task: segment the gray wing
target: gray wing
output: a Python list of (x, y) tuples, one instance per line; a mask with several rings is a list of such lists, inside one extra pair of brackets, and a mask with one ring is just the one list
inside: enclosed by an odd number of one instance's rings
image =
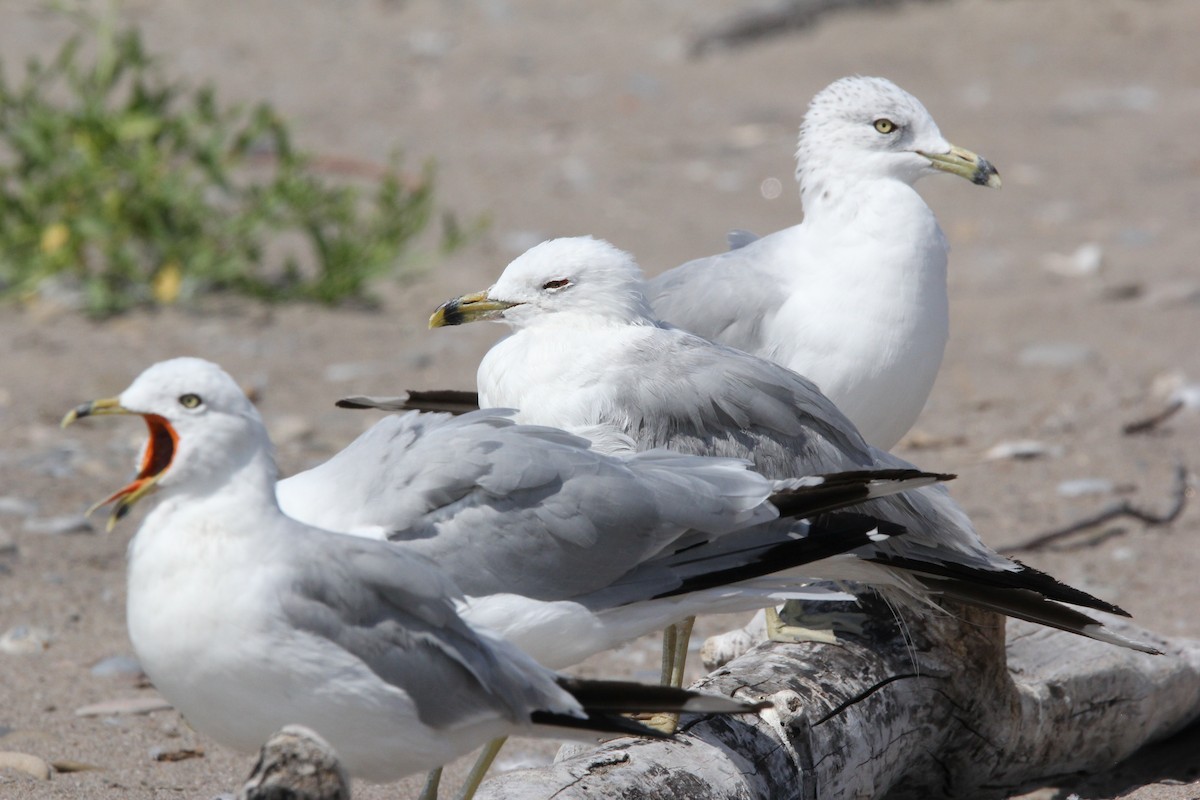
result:
[(758, 471), (771, 478), (792, 478), (804, 475), (869, 468), (876, 465), (876, 453), (860, 436), (854, 426), (811, 381), (778, 365), (670, 326), (649, 330), (637, 354), (643, 361), (633, 370), (626, 364), (614, 364), (604, 378), (612, 387), (609, 398), (629, 424), (624, 432), (636, 440), (639, 450), (660, 447), (688, 453), (750, 459)]
[(689, 262), (663, 273), (647, 282), (646, 295), (658, 319), (710, 339), (747, 352), (762, 354), (767, 345), (762, 328), (764, 321), (775, 315), (788, 297), (780, 289), (780, 276), (764, 256), (770, 244), (768, 237), (747, 242), (727, 252)]
[(287, 619), (295, 628), (330, 641), (357, 658), (381, 679), (404, 690), (412, 699), (422, 722), (434, 728), (453, 728), (500, 716), (518, 725), (527, 724), (532, 710), (569, 710), (571, 703), (554, 683), (554, 675), (509, 647), (481, 637), (456, 614), (451, 600), (459, 591), (430, 561), (388, 544), (349, 536), (334, 536), (308, 528), (292, 538), (291, 558), (298, 574), (282, 604)]
[[(749, 458), (761, 474), (776, 479), (856, 469), (911, 469), (909, 462), (866, 445), (853, 426), (812, 383), (784, 367), (666, 326), (656, 336), (656, 347), (644, 346), (639, 352), (654, 359), (640, 370), (613, 369), (615, 407), (630, 420), (629, 434), (643, 447), (666, 447), (680, 452)], [(870, 559), (919, 574), (968, 582), (980, 582), (999, 589), (1031, 589), (1049, 598), (1121, 614), (1120, 609), (994, 552), (981, 541), (971, 521), (940, 484), (868, 501), (853, 510), (905, 527), (909, 535), (881, 542)], [(652, 382), (640, 378), (647, 374), (656, 376)]]
[[(654, 348), (642, 347), (641, 354), (652, 353), (654, 361), (634, 370), (615, 368), (609, 377), (614, 386), (615, 405), (631, 421), (626, 433), (636, 440), (640, 449), (661, 447), (683, 452), (750, 459), (759, 473), (775, 479), (858, 469), (913, 468), (907, 461), (868, 446), (851, 423), (810, 381), (784, 367), (667, 326), (655, 338)], [(907, 555), (943, 561), (948, 557), (982, 568), (1012, 571), (1016, 565), (983, 545), (965, 513), (939, 485), (865, 502), (854, 510), (908, 527), (910, 534), (884, 546)], [(655, 382), (638, 379), (643, 374), (655, 374)]]
[(691, 530), (717, 535), (775, 517), (774, 509), (765, 502), (771, 490), (769, 482), (734, 462), (661, 452), (622, 457), (605, 456), (590, 449), (587, 441), (555, 429), (515, 424), (489, 410), (452, 419), (410, 414), (383, 420), (327, 463), (280, 484), (277, 492), (285, 513), (319, 527), (347, 532), (378, 531), (437, 561), (470, 595), (515, 592), (540, 599), (562, 599), (605, 585)]

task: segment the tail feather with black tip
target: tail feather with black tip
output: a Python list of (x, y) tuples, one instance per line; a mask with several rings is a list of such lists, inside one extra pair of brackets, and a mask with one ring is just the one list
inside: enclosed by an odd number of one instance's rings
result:
[(811, 520), (804, 535), (759, 537), (755, 536), (729, 537), (716, 543), (686, 550), (663, 560), (680, 581), (668, 591), (655, 595), (654, 599), (682, 595), (787, 571), (869, 545), (875, 545), (906, 532), (902, 526), (859, 514), (842, 512), (822, 515)]
[(1111, 644), (1155, 655), (1161, 655), (1162, 651), (1152, 644), (1135, 640), (1113, 631), (1102, 622), (1078, 610), (1047, 599), (1035, 591), (970, 584), (964, 581), (919, 577), (920, 582), (930, 591), (973, 605), (1023, 620), (1044, 625)]
[(954, 479), (956, 475), (925, 472), (914, 469), (882, 469), (849, 471), (774, 481), (774, 490), (769, 499), (783, 517), (806, 517), (847, 507), (875, 498), (895, 494)]
[(409, 411), (448, 413), (456, 415), (464, 414), (479, 409), (477, 392), (458, 390), (430, 390), (426, 391), (410, 390), (403, 395), (392, 397), (351, 396), (338, 400), (335, 406), (346, 409), (373, 409), (392, 412)]
[(560, 675), (557, 683), (580, 703), (587, 715), (583, 718), (539, 710), (531, 715), (531, 720), (537, 724), (602, 732), (627, 734), (658, 738), (670, 738), (667, 734), (621, 715), (639, 713), (672, 713), (737, 714), (755, 713), (772, 705), (769, 701), (749, 703), (720, 695), (708, 694), (673, 687), (618, 681), (588, 680)]

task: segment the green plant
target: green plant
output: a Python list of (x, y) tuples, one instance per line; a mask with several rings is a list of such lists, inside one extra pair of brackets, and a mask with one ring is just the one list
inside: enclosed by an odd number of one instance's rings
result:
[[(331, 303), (370, 300), (368, 285), (374, 277), (396, 270), (433, 213), (433, 168), (427, 164), (419, 176), (405, 178), (394, 159), (370, 187), (331, 183), (314, 172), (311, 157), (294, 149), (287, 126), (266, 103), (250, 109), (221, 107), (212, 87), (191, 88), (166, 78), (159, 63), (146, 52), (137, 28), (115, 31), (112, 16), (84, 21), (96, 40), (94, 62), (82, 63), (82, 33), (70, 38), (47, 65), (31, 59), (22, 83), (13, 86), (0, 71), (0, 297), (32, 298), (51, 281), (82, 291), (88, 312), (102, 316), (139, 304), (166, 303), (205, 292), (229, 290), (273, 301), (299, 299)], [(440, 248), (452, 249), (464, 236), (451, 216), (443, 218)]]

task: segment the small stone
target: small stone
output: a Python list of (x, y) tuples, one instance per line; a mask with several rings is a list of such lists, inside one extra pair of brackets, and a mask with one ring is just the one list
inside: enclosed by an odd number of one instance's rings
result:
[(1055, 254), (1048, 254), (1042, 257), (1043, 268), (1053, 274), (1065, 277), (1085, 277), (1094, 275), (1099, 272), (1103, 262), (1103, 249), (1101, 245), (1093, 242), (1082, 245), (1069, 255)]
[(1195, 409), (1200, 408), (1200, 384), (1188, 384), (1180, 387), (1171, 393), (1170, 400), (1173, 403), (1177, 402), (1187, 409)]
[(155, 694), (149, 694), (132, 697), (115, 699), (92, 704), (76, 709), (75, 715), (79, 717), (89, 717), (119, 715), (140, 715), (173, 708), (171, 704), (159, 695)]
[(169, 749), (157, 746), (150, 749), (149, 754), (152, 760), (159, 762), (175, 762), (205, 757), (205, 752), (203, 748), (183, 748)]
[(18, 547), (15, 541), (6, 529), (0, 528), (0, 558), (9, 557), (16, 555), (18, 551)]
[(999, 443), (988, 449), (984, 454), (984, 459), (993, 460), (1011, 459), (1018, 460), (1029, 460), (1044, 457), (1057, 457), (1062, 455), (1063, 449), (1059, 446), (1052, 446), (1036, 440), (1012, 440)]
[(90, 671), (94, 677), (113, 677), (138, 678), (143, 674), (139, 661), (132, 655), (123, 654), (105, 658), (94, 665)]
[(377, 370), (376, 365), (362, 362), (343, 362), (329, 365), (324, 371), (323, 377), (326, 382), (333, 383), (349, 382), (364, 379), (374, 374)]
[(1094, 354), (1090, 348), (1082, 345), (1066, 342), (1052, 342), (1031, 345), (1023, 349), (1018, 356), (1018, 363), (1022, 366), (1065, 368), (1075, 367), (1092, 358)]
[(66, 760), (54, 760), (51, 765), (58, 773), (73, 773), (89, 771), (98, 771), (102, 769), (100, 766), (83, 762), (68, 759)]
[(0, 638), (0, 652), (12, 655), (27, 655), (44, 652), (48, 648), (54, 636), (47, 630), (33, 626), (19, 625), (5, 632)]
[(30, 533), (52, 535), (62, 535), (80, 533), (93, 533), (95, 529), (84, 514), (69, 514), (60, 516), (31, 519), (27, 519), (23, 527), (26, 532)]
[(1057, 492), (1061, 497), (1074, 498), (1088, 495), (1109, 494), (1115, 490), (1115, 486), (1110, 480), (1095, 478), (1082, 478), (1063, 481), (1058, 484)]
[(27, 774), (39, 780), (49, 780), (52, 773), (51, 765), (39, 757), (19, 752), (4, 751), (0, 753), (0, 770), (11, 769)]
[(37, 504), (32, 501), (25, 498), (12, 495), (0, 497), (0, 515), (27, 516), (31, 516), (37, 512)]

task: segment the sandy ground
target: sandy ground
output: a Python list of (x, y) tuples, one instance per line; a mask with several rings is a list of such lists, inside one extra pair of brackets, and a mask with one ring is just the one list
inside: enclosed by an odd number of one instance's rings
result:
[[(123, 624), (123, 552), (136, 518), (109, 534), (55, 532), (126, 478), (142, 426), (117, 422), (57, 430), (60, 415), (77, 402), (116, 393), (152, 361), (180, 354), (205, 355), (260, 389), (285, 472), (325, 459), (371, 419), (333, 409), (331, 400), (348, 393), (388, 394), (407, 387), (472, 386), (477, 359), (502, 331), (485, 325), (429, 333), (423, 322), (440, 299), (488, 285), (512, 256), (547, 236), (593, 233), (634, 252), (650, 274), (722, 248), (727, 228), (773, 231), (800, 218), (791, 176), (795, 127), (811, 94), (842, 74), (884, 74), (921, 97), (951, 141), (984, 154), (1000, 167), (1006, 186), (998, 193), (943, 178), (922, 187), (952, 242), (953, 336), (935, 393), (902, 454), (928, 467), (962, 474), (953, 490), (993, 545), (1011, 544), (1127, 497), (1156, 510), (1168, 504), (1172, 464), (1191, 460), (1200, 417), (1186, 410), (1150, 436), (1123, 436), (1121, 424), (1159, 410), (1170, 387), (1198, 380), (1200, 161), (1194, 143), (1200, 120), (1200, 10), (1193, 0), (966, 0), (831, 17), (814, 30), (695, 60), (684, 57), (688, 38), (739, 5), (708, 0), (575, 4), (481, 0), (331, 3), (314, 0), (128, 0), (125, 11), (179, 75), (214, 82), (229, 99), (269, 99), (293, 120), (304, 145), (322, 153), (381, 162), (398, 146), (412, 159), (437, 158), (442, 203), (464, 215), (490, 214), (490, 232), (416, 283), (383, 285), (384, 310), (373, 313), (221, 302), (94, 323), (46, 305), (0, 311), (0, 633), (25, 630), (48, 641), (33, 654), (0, 653), (0, 748), (99, 767), (42, 781), (0, 771), (0, 797), (213, 797), (237, 787), (253, 762), (193, 733), (175, 712), (77, 717), (80, 706), (150, 693), (126, 672), (105, 677), (92, 669), (130, 651)], [(1190, 507), (1173, 526), (1149, 528), (1126, 520), (1099, 546), (1029, 555), (1027, 561), (1130, 609), (1141, 623), (1167, 636), (1200, 638), (1199, 511)], [(1099, 776), (1067, 776), (1037, 796), (1156, 799), (1200, 797), (1200, 737), (1194, 734)], [(0, 55), (7, 70), (55, 47), (67, 28), (31, 2), (12, 0), (0, 8)], [(656, 645), (644, 641), (585, 665), (587, 673), (651, 679)], [(1072, 278), (1046, 268), (1091, 243), (1103, 254), (1098, 272)], [(993, 445), (1026, 438), (1044, 443), (1048, 455), (1033, 460), (985, 459)], [(545, 744), (508, 750), (508, 767), (551, 756)], [(407, 796), (417, 784), (362, 788), (362, 798)], [(1098, 493), (1064, 497), (1062, 482), (1096, 478)], [(161, 763), (152, 754), (199, 747), (204, 757)]]

